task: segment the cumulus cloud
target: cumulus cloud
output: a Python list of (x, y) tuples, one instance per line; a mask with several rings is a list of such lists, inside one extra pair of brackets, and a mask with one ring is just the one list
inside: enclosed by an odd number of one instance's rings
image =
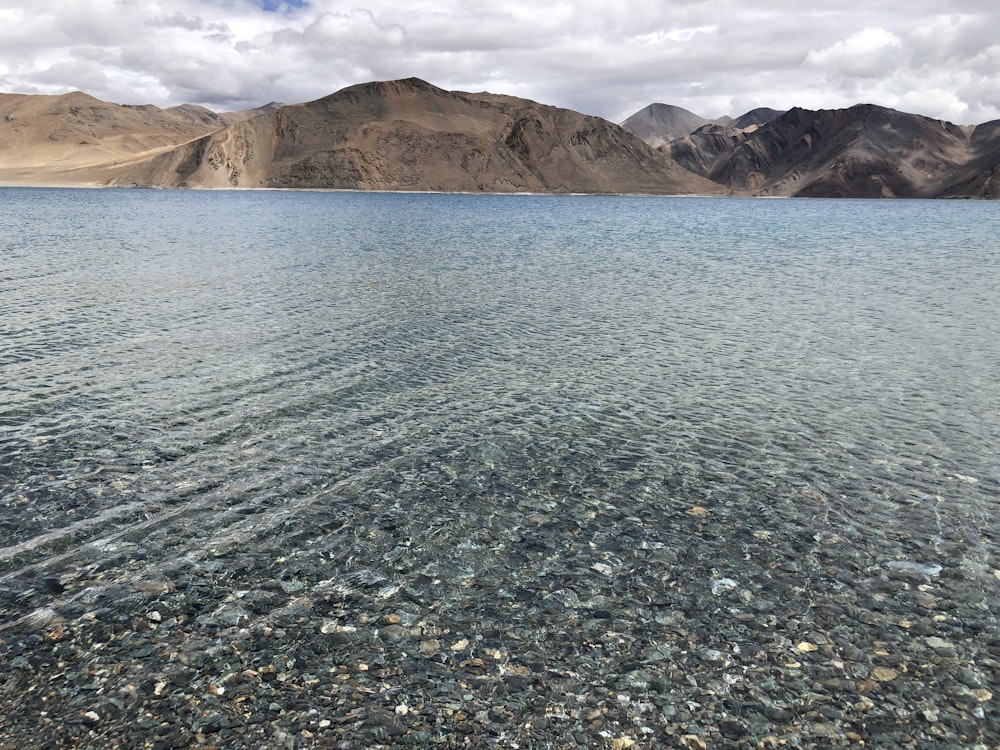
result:
[(180, 12), (175, 12), (168, 16), (153, 17), (144, 21), (148, 26), (162, 28), (176, 28), (188, 31), (206, 31), (216, 34), (222, 34), (228, 37), (231, 33), (227, 25), (221, 22), (207, 23), (199, 16), (188, 17)]
[(880, 78), (906, 64), (907, 53), (900, 38), (893, 33), (881, 28), (865, 28), (820, 50), (810, 51), (806, 57), (806, 64), (823, 72), (825, 77), (834, 79), (843, 78)]
[(272, 100), (294, 102), (317, 98), (355, 82), (417, 75), (445, 88), (509, 93), (618, 120), (655, 101), (680, 105), (705, 116), (736, 115), (756, 106), (830, 108), (868, 101), (964, 123), (1000, 118), (1000, 85), (995, 74), (1000, 57), (994, 29), (1000, 28), (1000, 7), (992, 0), (953, 0), (943, 8), (938, 0), (874, 3), (839, 0), (671, 0), (619, 0), (562, 0), (553, 4), (519, 0), (483, 5), (454, 0), (431, 3), (388, 0), (96, 0), (72, 4), (62, 0), (0, 0), (0, 90), (48, 93), (82, 89), (101, 98), (126, 103), (149, 102), (165, 106), (188, 101), (221, 110), (255, 106)]

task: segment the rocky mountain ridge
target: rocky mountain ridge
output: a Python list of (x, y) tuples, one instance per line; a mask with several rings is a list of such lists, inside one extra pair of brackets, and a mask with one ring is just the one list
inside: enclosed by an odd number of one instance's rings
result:
[(194, 104), (168, 108), (110, 104), (79, 92), (58, 96), (0, 94), (0, 185), (43, 184), (177, 187), (310, 188), (483, 192), (624, 193), (844, 197), (1000, 197), (1000, 121), (967, 127), (867, 104), (836, 110), (752, 110), (739, 117), (711, 121), (678, 107), (652, 104), (618, 126), (596, 117), (505, 95), (445, 91), (417, 78), (354, 85), (312, 102), (220, 114)]
[(967, 127), (870, 104), (860, 104), (846, 109), (811, 111), (796, 107), (765, 123), (744, 128), (702, 128), (662, 146), (679, 164), (740, 194), (766, 196), (875, 198), (1000, 197), (1000, 122)]
[[(677, 165), (665, 152), (657, 151), (607, 120), (510, 96), (448, 92), (417, 78), (355, 85), (309, 103), (264, 108), (255, 115), (232, 122), (191, 104), (163, 110), (152, 107), (126, 107), (93, 101), (78, 123), (73, 96), (47, 98), (44, 105), (76, 113), (58, 117), (36, 116), (28, 128), (23, 112), (6, 124), (8, 131), (32, 132), (34, 141), (25, 148), (15, 137), (4, 141), (4, 123), (0, 120), (0, 184), (87, 184), (111, 186), (177, 187), (307, 188), (484, 192), (724, 194), (726, 189)], [(55, 151), (46, 144), (54, 139), (66, 142), (68, 148)], [(133, 143), (122, 142), (126, 133), (137, 134)]]
[(259, 187), (482, 192), (685, 193), (722, 194), (726, 189), (675, 164), (666, 152), (659, 152), (606, 120), (509, 96), (449, 92), (417, 79), (359, 84), (311, 102), (281, 108), (181, 145), (114, 175), (108, 184), (174, 187)]

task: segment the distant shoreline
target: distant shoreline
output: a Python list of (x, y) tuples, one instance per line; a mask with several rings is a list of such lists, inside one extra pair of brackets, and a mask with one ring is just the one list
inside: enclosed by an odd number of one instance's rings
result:
[(974, 196), (908, 197), (871, 197), (849, 196), (842, 197), (733, 194), (715, 195), (701, 193), (675, 194), (631, 192), (512, 192), (401, 190), (342, 188), (248, 187), (216, 187), (204, 186), (178, 187), (147, 185), (103, 185), (91, 183), (67, 183), (61, 184), (34, 182), (13, 183), (0, 180), (0, 189), (38, 189), (67, 190), (74, 189), (95, 190), (197, 192), (248, 192), (333, 193), (421, 195), (501, 196), (546, 197), (606, 197), (696, 199), (702, 198), (721, 199), (745, 199), (757, 201), (787, 200), (840, 202), (847, 201), (882, 202), (925, 202), (981, 201), (990, 199)]

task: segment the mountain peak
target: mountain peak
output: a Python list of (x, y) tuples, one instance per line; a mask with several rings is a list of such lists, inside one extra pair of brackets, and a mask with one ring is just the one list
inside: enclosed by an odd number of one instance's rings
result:
[(333, 97), (344, 99), (359, 99), (365, 97), (389, 97), (415, 93), (420, 94), (446, 95), (450, 93), (422, 79), (414, 77), (382, 81), (372, 81), (351, 85), (321, 98), (326, 99)]
[(705, 118), (679, 106), (661, 103), (652, 103), (620, 123), (622, 128), (653, 146), (663, 145), (676, 138), (682, 137), (707, 124), (714, 124), (715, 121)]

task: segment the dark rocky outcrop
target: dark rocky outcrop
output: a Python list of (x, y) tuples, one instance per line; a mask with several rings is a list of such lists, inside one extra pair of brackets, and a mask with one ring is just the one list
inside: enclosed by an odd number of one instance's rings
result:
[(764, 195), (785, 195), (809, 197), (931, 197), (937, 194), (941, 184), (970, 159), (968, 129), (942, 121), (863, 103), (847, 109), (812, 111), (796, 108), (750, 133), (744, 141), (719, 157), (707, 174), (710, 178), (735, 190)]
[(659, 147), (666, 152), (678, 163), (685, 168), (702, 176), (708, 177), (720, 156), (731, 151), (747, 139), (748, 130), (706, 125), (685, 136), (674, 139), (669, 144)]
[(1000, 119), (977, 126), (974, 130), (970, 139), (970, 143), (973, 153), (972, 159), (945, 181), (939, 193), (940, 197), (1000, 199)]
[(671, 155), (673, 159), (686, 168), (702, 176), (708, 176), (720, 156), (732, 150), (742, 143), (762, 125), (780, 116), (780, 111), (767, 108), (757, 108), (746, 113), (727, 124), (707, 123), (688, 133), (672, 140), (660, 148)]
[(864, 103), (847, 109), (810, 111), (797, 107), (764, 124), (740, 130), (705, 127), (664, 147), (678, 163), (741, 194), (810, 197), (996, 197), (1000, 145), (995, 124), (987, 124), (975, 129)]
[(729, 127), (735, 129), (743, 130), (755, 126), (763, 125), (776, 119), (782, 115), (783, 111), (765, 107), (760, 107), (751, 110), (736, 118)]
[[(757, 108), (723, 125), (693, 115), (688, 119), (664, 117), (664, 122), (678, 125), (667, 138), (665, 126), (657, 132), (652, 114), (658, 111), (671, 115), (688, 111), (654, 104), (634, 116), (636, 131), (683, 167), (723, 185), (735, 194), (752, 195), (815, 197), (959, 197), (1000, 198), (1000, 120), (973, 128), (869, 104), (860, 104), (846, 109), (810, 111), (798, 107), (783, 113), (769, 108)], [(694, 125), (688, 133), (679, 132)]]

